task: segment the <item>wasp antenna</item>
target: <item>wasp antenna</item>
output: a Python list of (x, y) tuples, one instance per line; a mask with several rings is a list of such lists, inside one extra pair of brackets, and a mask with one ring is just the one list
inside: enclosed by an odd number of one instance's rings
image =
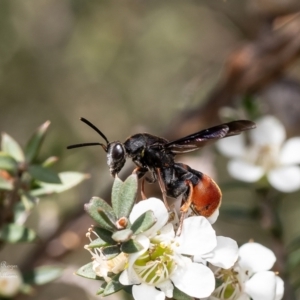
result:
[(80, 120), (89, 126), (93, 129), (105, 140), (108, 145), (109, 143), (109, 142), (105, 135), (99, 130), (96, 126), (86, 119), (82, 117), (81, 116)]
[(94, 143), (83, 143), (71, 145), (67, 146), (67, 149), (80, 148), (78, 147), (93, 146), (98, 145), (102, 146), (102, 147), (105, 151), (106, 152), (107, 152), (107, 148), (106, 145), (105, 145), (101, 143), (96, 143), (96, 142)]

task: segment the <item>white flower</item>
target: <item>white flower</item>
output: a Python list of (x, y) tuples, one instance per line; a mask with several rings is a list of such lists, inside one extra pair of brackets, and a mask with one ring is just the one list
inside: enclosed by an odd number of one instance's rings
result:
[(10, 266), (9, 264), (8, 266), (5, 261), (1, 262), (0, 271), (0, 296), (6, 297), (10, 298), (16, 295), (19, 291), (23, 282), (21, 274), (17, 268), (16, 269), (14, 265)]
[(291, 138), (285, 141), (286, 137), (285, 129), (278, 119), (272, 116), (264, 116), (256, 122), (257, 128), (249, 132), (249, 138), (250, 144), (247, 146), (244, 134), (220, 140), (217, 144), (218, 148), (222, 154), (232, 158), (228, 165), (228, 170), (231, 176), (239, 180), (247, 182), (256, 182), (265, 175), (272, 186), (278, 190), (284, 192), (292, 192), (300, 189), (300, 167), (296, 164), (300, 164), (300, 137)]
[(274, 253), (269, 249), (257, 243), (247, 243), (239, 248), (239, 259), (232, 269), (227, 269), (215, 268), (214, 272), (217, 279), (222, 282), (208, 299), (213, 300), (217, 299), (226, 300), (250, 300), (250, 298), (254, 300), (279, 300), (283, 297), (284, 287), (283, 280), (273, 272), (269, 271), (272, 267), (276, 260)]
[[(129, 218), (132, 224), (144, 211), (152, 210), (157, 220), (156, 224), (145, 232), (136, 236), (135, 241), (140, 243), (143, 249), (136, 253), (129, 255), (128, 267), (121, 275), (119, 280), (124, 285), (133, 285), (132, 292), (135, 300), (162, 300), (166, 297), (172, 298), (174, 286), (183, 292), (190, 296), (198, 298), (208, 297), (213, 292), (215, 285), (215, 279), (212, 271), (205, 264), (194, 262), (197, 261), (203, 262), (210, 261), (215, 262), (219, 265), (232, 266), (237, 258), (237, 245), (232, 246), (232, 244), (225, 242), (229, 248), (231, 247), (236, 250), (230, 250), (224, 251), (222, 242), (224, 238), (220, 237), (221, 245), (218, 245), (218, 240), (213, 229), (205, 217), (197, 216), (191, 217), (184, 220), (181, 235), (175, 236), (173, 225), (168, 222), (168, 213), (162, 201), (151, 197), (150, 199), (142, 201), (135, 205)], [(194, 255), (195, 261), (191, 260)]]
[[(90, 252), (92, 256), (93, 262), (92, 261), (94, 271), (98, 276), (103, 277), (106, 282), (108, 282), (112, 279), (108, 276), (108, 273), (118, 274), (124, 270), (126, 265), (128, 261), (128, 255), (122, 252), (120, 254), (115, 257), (111, 259), (107, 259), (103, 253), (101, 247), (100, 248), (96, 248), (90, 249), (87, 244), (84, 248)], [(90, 240), (92, 242), (91, 234), (92, 232), (95, 236), (99, 238), (99, 237), (96, 232), (91, 229), (89, 229), (87, 236)]]

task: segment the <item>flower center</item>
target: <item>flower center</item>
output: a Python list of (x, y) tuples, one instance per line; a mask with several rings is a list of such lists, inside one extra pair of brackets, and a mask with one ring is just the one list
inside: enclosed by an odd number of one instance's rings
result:
[(277, 147), (270, 145), (262, 145), (264, 146), (260, 146), (258, 150), (257, 148), (257, 155), (255, 159), (254, 163), (259, 166), (262, 166), (265, 171), (268, 171), (275, 167), (277, 163), (278, 151)]
[(173, 251), (170, 246), (159, 242), (152, 241), (152, 243), (148, 250), (141, 256), (136, 260), (133, 266), (134, 269), (141, 279), (148, 284), (154, 285), (158, 283), (162, 282), (169, 278), (169, 277), (174, 270), (176, 265), (173, 256)]
[(225, 300), (236, 300), (239, 296), (242, 290), (239, 278), (239, 273), (232, 268), (227, 270), (219, 268), (215, 273), (216, 280), (217, 284), (217, 286), (214, 292), (213, 291), (213, 296), (217, 297), (218, 299)]

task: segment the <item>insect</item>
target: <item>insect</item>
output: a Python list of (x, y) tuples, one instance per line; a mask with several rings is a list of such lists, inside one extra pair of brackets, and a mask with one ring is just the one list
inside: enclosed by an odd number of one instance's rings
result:
[[(219, 139), (236, 135), (244, 131), (252, 129), (256, 127), (252, 121), (244, 120), (239, 120), (226, 123), (209, 128), (170, 142), (163, 138), (146, 133), (138, 133), (127, 138), (124, 143), (117, 141), (109, 142), (105, 135), (93, 124), (85, 118), (81, 118), (81, 121), (91, 127), (105, 140), (106, 144), (97, 142), (76, 144), (66, 147), (69, 149), (88, 146), (100, 145), (107, 154), (107, 162), (112, 176), (116, 176), (120, 172), (124, 165), (127, 158), (131, 158), (138, 167), (133, 171), (138, 175), (138, 179), (143, 178), (142, 187), (142, 194), (144, 198), (143, 185), (144, 187), (144, 179), (151, 183), (158, 182), (162, 191), (165, 204), (168, 208), (166, 197), (178, 198), (182, 194), (184, 203), (181, 208), (181, 211), (184, 215), (190, 207), (196, 214), (209, 217), (213, 214), (220, 205), (222, 196), (218, 185), (208, 176), (182, 163), (175, 162), (174, 158), (177, 154), (181, 154), (194, 151)], [(145, 176), (148, 171), (151, 175), (151, 179)]]

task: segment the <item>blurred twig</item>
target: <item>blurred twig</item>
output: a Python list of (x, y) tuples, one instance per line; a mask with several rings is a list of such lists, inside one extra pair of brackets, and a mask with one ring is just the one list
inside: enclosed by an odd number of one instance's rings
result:
[[(245, 44), (231, 54), (227, 60), (223, 77), (218, 85), (207, 98), (206, 103), (197, 109), (183, 113), (177, 117), (167, 133), (167, 137), (173, 139), (198, 130), (207, 126), (218, 122), (218, 111), (223, 106), (229, 105), (238, 95), (251, 94), (255, 93), (281, 77), (288, 66), (298, 58), (300, 54), (300, 17), (297, 17), (278, 31), (265, 31), (254, 41)], [(175, 132), (173, 128), (177, 129)]]

